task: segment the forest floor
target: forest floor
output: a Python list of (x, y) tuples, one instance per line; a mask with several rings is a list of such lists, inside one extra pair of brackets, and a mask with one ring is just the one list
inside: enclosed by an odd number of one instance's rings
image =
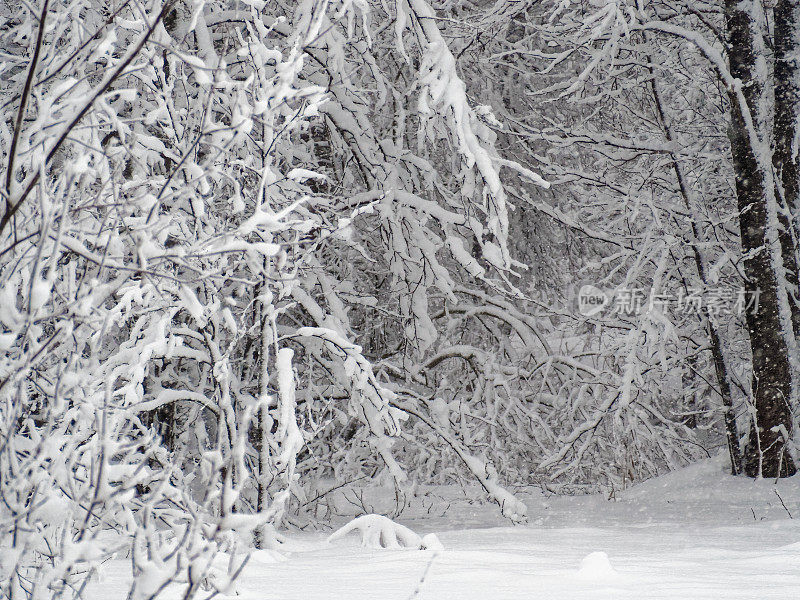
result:
[[(500, 516), (496, 507), (468, 502), (460, 489), (432, 488), (415, 499), (396, 520), (420, 534), (436, 533), (444, 550), (395, 550), (363, 548), (357, 535), (325, 545), (323, 532), (293, 534), (285, 552), (256, 552), (235, 586), (238, 600), (434, 600), (681, 599), (792, 599), (800, 597), (800, 476), (778, 482), (733, 478), (725, 473), (725, 457), (717, 457), (630, 488), (611, 501), (602, 496), (550, 496), (540, 493), (522, 495), (529, 508), (529, 524), (512, 526)], [(121, 596), (126, 563), (121, 560), (108, 564), (103, 583), (94, 585), (90, 600)], [(355, 495), (340, 495), (339, 502), (364, 504), (380, 511), (380, 494)]]

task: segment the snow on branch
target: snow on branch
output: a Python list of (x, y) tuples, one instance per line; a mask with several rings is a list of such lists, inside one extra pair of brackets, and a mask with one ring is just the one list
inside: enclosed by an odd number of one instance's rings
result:
[(400, 549), (406, 548), (411, 549), (441, 551), (443, 547), (434, 533), (422, 537), (403, 525), (394, 522), (386, 517), (376, 514), (368, 514), (356, 518), (330, 535), (327, 539), (328, 543), (338, 541), (352, 533), (359, 534), (362, 546), (367, 548)]

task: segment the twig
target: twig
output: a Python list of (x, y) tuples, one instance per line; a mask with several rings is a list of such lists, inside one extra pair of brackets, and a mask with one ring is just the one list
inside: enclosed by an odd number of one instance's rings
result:
[[(102, 81), (67, 125), (63, 129), (58, 139), (46, 155), (43, 166), (49, 163), (75, 127), (92, 107), (99, 97), (122, 75), (129, 65), (139, 54), (164, 16), (173, 6), (177, 0), (167, 0), (154, 21), (147, 29), (138, 42), (123, 58), (113, 71)], [(6, 199), (6, 209), (0, 221), (0, 235), (11, 220), (11, 219), (24, 203), (31, 191), (38, 182), (43, 169), (36, 169), (31, 174), (22, 192), (16, 201), (12, 201), (10, 194)]]
[(13, 179), (13, 174), (16, 150), (29, 97), (33, 78), (37, 67), (40, 53), (43, 43), (43, 39), (46, 23), (46, 18), (49, 4), (49, 0), (44, 0), (41, 16), (39, 20), (39, 27), (29, 69), (23, 89), (12, 138), (9, 151), (8, 162), (5, 185), (7, 195), (6, 200), (6, 212), (8, 213), (11, 209), (12, 204), (11, 195), (11, 186)]
[(791, 513), (785, 504), (777, 489), (773, 489), (774, 492), (779, 499), (780, 502), (784, 509), (787, 513), (790, 519), (794, 519)]
[(433, 563), (438, 556), (438, 551), (433, 554), (421, 576), (413, 593), (409, 596), (408, 600), (413, 600), (417, 598), (428, 575), (432, 567)]
[(362, 475), (362, 476), (335, 486), (329, 489), (324, 492), (318, 494), (313, 498), (301, 504), (301, 507), (304, 507), (312, 503), (317, 501), (329, 493), (346, 486), (350, 485), (359, 481), (366, 478), (366, 475)]

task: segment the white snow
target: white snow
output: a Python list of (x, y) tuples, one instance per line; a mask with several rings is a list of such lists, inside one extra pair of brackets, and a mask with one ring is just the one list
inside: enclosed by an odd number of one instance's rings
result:
[[(725, 473), (724, 457), (717, 457), (617, 494), (610, 500), (601, 495), (561, 497), (530, 491), (524, 495), (532, 525), (509, 526), (493, 505), (472, 504), (455, 488), (423, 488), (397, 520), (406, 527), (392, 529), (384, 519), (363, 519), (357, 523), (385, 530), (414, 532), (411, 548), (364, 547), (359, 536), (334, 536), (326, 543), (326, 533), (292, 533), (281, 554), (260, 552), (247, 566), (237, 584), (238, 600), (409, 600), (488, 600), (581, 599), (760, 600), (797, 598), (800, 585), (800, 477), (777, 482), (732, 478)], [(128, 562), (122, 557), (106, 565), (105, 584), (92, 583), (87, 600), (121, 596)], [(361, 497), (376, 510), (390, 510), (389, 493), (374, 492)], [(441, 543), (415, 548), (417, 536), (434, 532)], [(164, 598), (180, 598), (181, 587), (167, 589)], [(336, 511), (349, 504), (339, 497), (333, 507)]]
[(591, 581), (601, 581), (616, 578), (618, 574), (611, 565), (607, 552), (597, 551), (599, 552), (593, 552), (582, 559), (578, 573), (579, 577), (584, 580)]
[[(332, 534), (328, 539), (329, 543), (345, 538), (348, 534), (358, 532), (362, 546), (369, 548), (381, 548), (394, 549), (407, 548), (424, 549), (422, 538), (405, 526), (393, 522), (385, 516), (374, 514), (369, 514), (358, 517)], [(434, 534), (429, 534), (431, 541), (441, 546)]]

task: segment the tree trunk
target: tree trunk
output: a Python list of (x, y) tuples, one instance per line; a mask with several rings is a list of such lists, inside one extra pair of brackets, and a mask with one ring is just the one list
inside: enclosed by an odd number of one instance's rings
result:
[(800, 65), (797, 60), (800, 49), (800, 0), (779, 0), (774, 10), (774, 38), (773, 42), (775, 53), (774, 80), (775, 111), (774, 122), (775, 145), (772, 157), (776, 181), (776, 196), (779, 200), (782, 211), (780, 218), (782, 227), (780, 237), (791, 310), (794, 335), (800, 339), (800, 299), (798, 295), (798, 278), (797, 241), (800, 237), (798, 233), (798, 203), (800, 191), (800, 181), (796, 137), (798, 133), (798, 119), (800, 115)]
[[(724, 421), (732, 475), (739, 475), (742, 471), (742, 459), (739, 435), (728, 370), (721, 339), (716, 324), (705, 306), (702, 313), (709, 336), (709, 342), (719, 391), (724, 409)], [(691, 218), (691, 249), (698, 277), (705, 288), (709, 284), (706, 274), (706, 263), (701, 253), (701, 232), (696, 218)], [(691, 216), (696, 216), (696, 204), (693, 200), (691, 189), (677, 156), (673, 154), (671, 157), (673, 169), (684, 205)], [(657, 115), (667, 141), (674, 142), (675, 137), (668, 119), (657, 83), (657, 78), (653, 76), (650, 82)], [(649, 71), (655, 76), (652, 66)], [(652, 65), (652, 59), (647, 61)]]
[[(271, 419), (269, 414), (270, 352), (270, 347), (274, 340), (269, 318), (269, 303), (263, 300), (259, 303), (260, 309), (257, 314), (261, 329), (259, 361), (259, 398), (262, 403), (258, 411), (258, 418), (256, 427), (254, 444), (257, 454), (257, 469), (256, 484), (257, 490), (256, 511), (261, 514), (267, 513), (271, 499), (269, 490), (271, 467), (269, 438), (271, 434)], [(265, 523), (254, 531), (254, 546), (259, 549), (267, 549), (271, 547), (269, 536), (269, 524)]]
[[(746, 104), (742, 106), (737, 90), (733, 87), (729, 90), (731, 102), (731, 123), (729, 133), (736, 183), (742, 248), (744, 255), (744, 286), (748, 299), (758, 299), (757, 305), (746, 309), (745, 314), (752, 352), (754, 411), (749, 441), (745, 450), (744, 465), (747, 476), (779, 477), (795, 474), (795, 466), (785, 450), (785, 433), (792, 430), (790, 404), (792, 380), (787, 333), (781, 314), (781, 288), (784, 275), (778, 271), (783, 262), (782, 253), (775, 258), (779, 249), (767, 243), (777, 238), (776, 224), (769, 218), (770, 200), (774, 202), (770, 164), (759, 154), (764, 146), (755, 141), (758, 137), (758, 108), (764, 90), (762, 78), (758, 72), (756, 44), (758, 40), (754, 18), (756, 8), (752, 0), (726, 0), (725, 8), (731, 76), (740, 80)], [(745, 116), (748, 111), (752, 118), (749, 129)]]

